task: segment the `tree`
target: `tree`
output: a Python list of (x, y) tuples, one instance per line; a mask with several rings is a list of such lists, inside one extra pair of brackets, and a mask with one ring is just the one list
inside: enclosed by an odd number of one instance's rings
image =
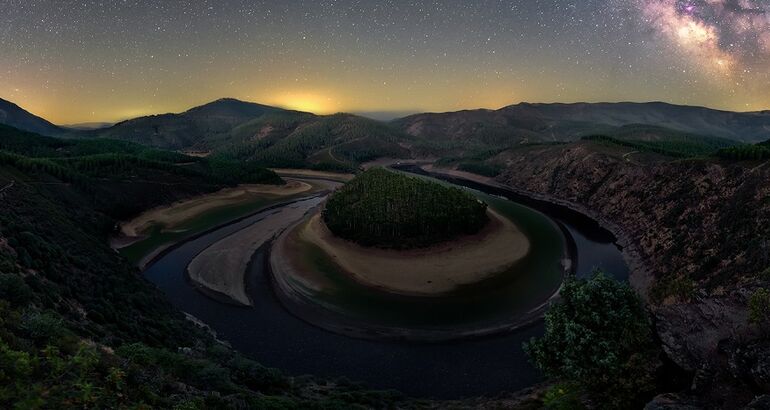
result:
[(770, 291), (761, 287), (752, 295), (749, 301), (749, 318), (750, 322), (762, 326), (770, 325)]
[(642, 302), (629, 286), (607, 277), (602, 272), (596, 272), (591, 279), (568, 279), (561, 292), (561, 300), (550, 308), (545, 317), (546, 331), (544, 336), (538, 339), (534, 338), (524, 346), (533, 363), (549, 377), (580, 386), (591, 396), (601, 398), (600, 406), (606, 408), (624, 408), (635, 404), (654, 388), (653, 372), (658, 365), (658, 350), (653, 342), (650, 322)]

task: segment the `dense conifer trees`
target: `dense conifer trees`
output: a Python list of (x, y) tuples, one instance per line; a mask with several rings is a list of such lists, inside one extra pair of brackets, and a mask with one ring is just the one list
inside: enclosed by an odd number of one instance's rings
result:
[(486, 205), (467, 192), (417, 178), (409, 177), (382, 169), (373, 169), (358, 176), (330, 198), (323, 213), (324, 221), (334, 234), (362, 245), (390, 248), (408, 248), (423, 247), (453, 238), (459, 235), (477, 233), (487, 222)]

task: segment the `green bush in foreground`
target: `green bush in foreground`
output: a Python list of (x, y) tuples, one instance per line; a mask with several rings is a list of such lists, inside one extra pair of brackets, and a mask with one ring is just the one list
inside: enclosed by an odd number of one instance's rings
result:
[(422, 247), (451, 239), (460, 235), (477, 233), (488, 221), (486, 210), (487, 206), (465, 191), (417, 178), (409, 177), (382, 169), (373, 169), (358, 176), (347, 184), (330, 198), (323, 213), (324, 222), (334, 234), (362, 245), (390, 248), (409, 248)]
[(654, 389), (654, 372), (658, 364), (658, 353), (652, 338), (651, 326), (642, 303), (629, 286), (597, 273), (593, 278), (586, 280), (568, 279), (561, 292), (561, 300), (551, 308), (545, 316), (546, 332), (542, 338), (532, 340), (525, 345), (525, 350), (535, 365), (548, 376), (580, 387), (593, 398), (602, 398), (595, 403), (603, 408), (636, 408), (647, 399), (646, 395)]

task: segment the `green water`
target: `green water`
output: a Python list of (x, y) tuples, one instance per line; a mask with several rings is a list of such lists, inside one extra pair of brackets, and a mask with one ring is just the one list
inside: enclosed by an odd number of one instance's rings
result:
[(312, 244), (304, 241), (299, 244), (304, 257), (303, 264), (311, 268), (327, 286), (320, 292), (305, 288), (299, 283), (294, 283), (305, 295), (328, 309), (354, 320), (361, 320), (373, 325), (432, 328), (463, 325), (480, 326), (503, 322), (524, 314), (542, 304), (560, 287), (564, 273), (561, 262), (566, 252), (566, 241), (559, 227), (546, 216), (534, 210), (507, 200), (471, 190), (471, 192), (500, 214), (514, 222), (530, 241), (530, 253), (506, 271), (479, 283), (460, 287), (450, 294), (438, 297), (413, 297), (382, 292), (362, 285), (352, 279), (339, 268), (324, 251)]

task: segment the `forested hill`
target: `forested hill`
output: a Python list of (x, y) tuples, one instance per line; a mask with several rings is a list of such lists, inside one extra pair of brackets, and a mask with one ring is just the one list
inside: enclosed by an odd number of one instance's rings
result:
[(178, 114), (164, 114), (141, 117), (120, 122), (111, 127), (78, 133), (80, 136), (91, 138), (105, 138), (129, 141), (159, 148), (179, 150), (184, 149), (206, 149), (208, 145), (205, 141), (214, 140), (222, 136), (226, 136), (234, 127), (264, 115), (285, 112), (283, 109), (231, 99), (221, 99)]
[[(223, 186), (213, 175), (200, 172), (177, 172), (178, 163), (157, 161), (161, 155), (179, 155), (152, 151), (135, 153), (124, 168), (122, 157), (79, 157), (74, 155), (102, 150), (104, 144), (125, 144), (100, 141), (97, 147), (41, 137), (4, 128), (0, 132), (0, 286), (0, 408), (308, 408), (312, 409), (412, 407), (392, 393), (377, 393), (309, 378), (295, 380), (235, 353), (174, 309), (159, 291), (143, 279), (134, 267), (106, 245), (117, 216)], [(22, 145), (13, 135), (31, 142)], [(142, 150), (130, 144), (122, 148)]]
[(89, 196), (92, 206), (110, 213), (113, 217), (126, 217), (152, 206), (178, 199), (177, 193), (184, 196), (215, 190), (239, 183), (256, 183), (279, 184), (284, 183), (277, 175), (253, 162), (242, 162), (219, 157), (205, 158), (192, 157), (178, 153), (149, 148), (129, 142), (103, 139), (89, 140), (75, 140), (46, 137), (0, 125), (0, 164), (12, 166), (21, 170), (35, 172), (39, 171), (55, 177), (64, 183), (73, 185)]
[(69, 136), (90, 139), (104, 138), (138, 143), (152, 147), (221, 157), (242, 161), (252, 160), (262, 166), (308, 168), (324, 170), (350, 171), (357, 168), (362, 162), (383, 157), (410, 158), (410, 152), (407, 148), (412, 138), (385, 123), (349, 114), (319, 116), (309, 113), (288, 110), (230, 99), (223, 99), (177, 114), (165, 114), (138, 118), (122, 122), (108, 128), (91, 131), (72, 132)]

